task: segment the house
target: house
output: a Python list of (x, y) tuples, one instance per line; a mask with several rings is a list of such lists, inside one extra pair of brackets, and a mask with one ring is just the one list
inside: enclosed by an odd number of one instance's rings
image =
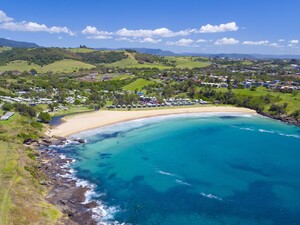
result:
[(1, 120), (7, 120), (12, 116), (14, 115), (14, 112), (6, 112), (0, 119)]

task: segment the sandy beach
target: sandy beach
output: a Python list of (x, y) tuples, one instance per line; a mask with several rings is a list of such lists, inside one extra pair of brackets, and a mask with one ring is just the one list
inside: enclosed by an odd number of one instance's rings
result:
[(122, 111), (115, 111), (103, 110), (86, 113), (79, 114), (67, 116), (63, 118), (64, 122), (58, 126), (51, 129), (52, 130), (47, 131), (47, 135), (53, 136), (58, 136), (67, 137), (80, 132), (114, 124), (116, 123), (128, 121), (138, 119), (158, 116), (167, 115), (177, 114), (200, 113), (210, 113), (215, 112), (238, 113), (257, 114), (254, 110), (243, 108), (228, 106), (202, 106), (198, 107), (185, 108), (163, 109), (140, 110)]

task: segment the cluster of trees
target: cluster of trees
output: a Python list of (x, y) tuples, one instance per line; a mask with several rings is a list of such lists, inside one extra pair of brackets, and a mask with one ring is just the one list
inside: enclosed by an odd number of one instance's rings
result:
[(66, 59), (75, 59), (80, 60), (80, 56), (77, 55), (69, 51), (63, 49), (57, 48), (38, 48), (34, 49), (18, 48), (12, 48), (14, 49), (8, 51), (4, 51), (0, 53), (0, 64), (2, 65), (15, 60), (22, 60), (42, 66), (53, 63), (56, 61)]
[(25, 105), (26, 104), (17, 103), (15, 104), (14, 105), (15, 110), (21, 114), (21, 115), (32, 118), (35, 117), (36, 117), (37, 111), (33, 107)]
[(171, 63), (165, 58), (160, 56), (148, 54), (142, 53), (136, 53), (135, 56), (134, 56), (137, 61), (142, 64), (146, 62), (147, 63), (153, 63), (158, 62), (166, 65)]
[(112, 51), (98, 51), (83, 53), (74, 53), (69, 51), (65, 49), (57, 48), (37, 48), (33, 49), (19, 48), (15, 48), (8, 51), (4, 51), (0, 53), (0, 65), (5, 65), (5, 64), (15, 60), (22, 60), (27, 61), (30, 65), (30, 63), (34, 63), (41, 66), (47, 65), (63, 59), (72, 59), (81, 61), (93, 64), (107, 63), (111, 63), (127, 58), (124, 52)]
[(276, 101), (276, 98), (270, 95), (260, 96), (253, 96), (237, 95), (233, 92), (229, 90), (230, 91), (224, 92), (219, 92), (214, 89), (210, 88), (204, 88), (199, 91), (199, 97), (213, 102), (217, 102), (221, 104), (229, 104), (252, 109), (256, 110), (258, 112), (263, 112), (266, 106)]
[[(29, 106), (24, 104), (18, 103), (13, 104), (6, 102), (5, 102), (2, 107), (3, 110), (6, 111), (12, 111), (14, 110), (20, 113), (20, 115), (25, 116), (30, 118), (34, 118), (37, 116), (38, 110), (34, 107)], [(38, 118), (40, 121), (41, 122), (45, 123), (49, 123), (51, 119), (51, 115), (49, 113), (45, 112), (40, 112)]]
[(94, 51), (92, 52), (83, 53), (79, 53), (77, 54), (81, 56), (81, 60), (84, 62), (92, 64), (108, 63), (112, 63), (126, 58), (128, 57), (123, 53), (125, 52), (111, 51)]
[(124, 93), (126, 94), (116, 94), (115, 96), (115, 100), (114, 98), (113, 104), (117, 105), (130, 104), (137, 104), (139, 100), (139, 96), (135, 94), (131, 93), (130, 94), (126, 92)]

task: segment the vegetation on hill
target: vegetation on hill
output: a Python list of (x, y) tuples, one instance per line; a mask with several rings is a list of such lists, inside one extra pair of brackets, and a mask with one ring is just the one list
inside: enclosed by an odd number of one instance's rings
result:
[(15, 48), (9, 51), (5, 51), (0, 53), (0, 65), (4, 65), (12, 61), (18, 60), (22, 60), (42, 66), (50, 64), (60, 60), (67, 59), (79, 59), (81, 58), (77, 55), (69, 51), (63, 49), (57, 48), (39, 48), (31, 49)]
[(91, 51), (93, 52), (79, 53), (77, 54), (80, 56), (81, 56), (83, 62), (89, 63), (92, 64), (108, 63), (112, 63), (126, 58), (128, 57), (123, 53), (125, 52), (117, 51)]
[[(94, 64), (107, 63), (111, 63), (127, 58), (124, 52), (112, 51), (88, 51), (72, 52), (64, 49), (56, 48), (47, 48), (25, 49), (18, 49), (16, 48), (8, 51), (4, 51), (0, 53), (0, 65), (2, 66), (6, 66), (15, 61), (20, 62), (24, 62), (28, 64), (28, 67), (30, 67), (32, 63), (32, 68), (36, 69), (36, 65), (43, 67), (52, 64), (56, 62), (71, 62), (70, 60), (73, 60), (72, 62), (79, 61), (83, 63), (77, 67), (83, 66), (81, 67), (86, 68), (91, 68), (94, 66), (86, 66), (89, 65), (84, 63)], [(17, 67), (9, 67), (6, 69), (18, 70), (19, 68), (24, 71), (17, 63), (13, 65)], [(53, 66), (54, 72), (62, 70), (55, 70)], [(70, 61), (61, 61), (63, 60), (68, 60)], [(48, 71), (47, 69), (43, 71)], [(6, 68), (2, 68), (5, 70)]]
[(61, 217), (61, 212), (52, 205), (46, 202), (43, 196), (47, 191), (46, 187), (40, 184), (47, 178), (39, 170), (39, 163), (37, 159), (38, 154), (32, 148), (23, 146), (23, 141), (29, 137), (36, 138), (41, 135), (43, 131), (43, 127), (33, 119), (16, 113), (9, 121), (0, 121), (0, 206), (0, 224), (56, 224), (58, 219)]

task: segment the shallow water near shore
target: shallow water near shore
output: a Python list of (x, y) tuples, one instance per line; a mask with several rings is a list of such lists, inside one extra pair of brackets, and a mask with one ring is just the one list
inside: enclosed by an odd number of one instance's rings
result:
[(76, 176), (96, 185), (95, 192), (90, 197), (102, 203), (107, 214), (100, 221), (107, 224), (115, 222), (133, 224), (209, 224), (213, 225), (222, 224), (300, 224), (300, 128), (262, 117), (253, 115), (208, 113), (187, 115), (167, 116), (136, 120), (82, 133), (77, 135), (87, 139), (88, 143), (81, 145), (69, 145), (59, 150), (62, 153), (77, 160), (72, 166), (77, 171)]

